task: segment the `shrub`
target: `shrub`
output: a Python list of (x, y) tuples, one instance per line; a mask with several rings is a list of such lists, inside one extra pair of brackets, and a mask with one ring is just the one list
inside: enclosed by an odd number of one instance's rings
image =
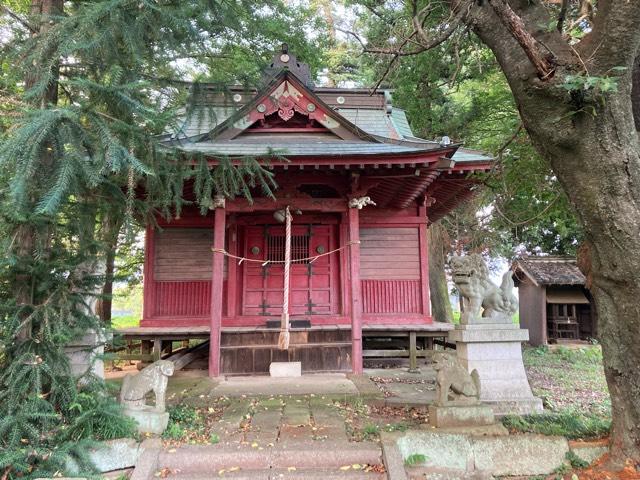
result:
[(611, 421), (607, 419), (594, 415), (585, 415), (578, 412), (568, 410), (564, 412), (522, 416), (511, 415), (503, 417), (502, 422), (508, 429), (515, 431), (563, 436), (570, 439), (589, 438), (599, 438), (608, 434), (611, 427)]

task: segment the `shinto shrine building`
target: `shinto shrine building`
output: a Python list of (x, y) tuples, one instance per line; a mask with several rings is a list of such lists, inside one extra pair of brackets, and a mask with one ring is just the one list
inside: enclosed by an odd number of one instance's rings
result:
[[(139, 331), (149, 332), (148, 338), (175, 339), (199, 336), (209, 336), (209, 375), (267, 373), (272, 361), (301, 360), (303, 372), (332, 371), (361, 372), (363, 364), (363, 338), (408, 335), (415, 350), (415, 341), (450, 329), (431, 315), (429, 291), (427, 228), (472, 194), (475, 183), (469, 174), (490, 169), (492, 159), (446, 141), (436, 142), (414, 137), (404, 112), (393, 106), (388, 91), (314, 87), (307, 66), (297, 61), (294, 55), (284, 51), (275, 56), (263, 89), (249, 91), (241, 87), (231, 87), (231, 96), (200, 87), (198, 107), (215, 111), (215, 121), (192, 114), (178, 133), (166, 136), (165, 143), (188, 152), (200, 152), (215, 165), (218, 158), (264, 158), (277, 180), (276, 201), (255, 190), (252, 203), (244, 197), (217, 199), (206, 217), (195, 207), (185, 207), (178, 218), (157, 218), (157, 226), (147, 226), (144, 277), (144, 310)], [(285, 227), (280, 218), (286, 206), (292, 211), (290, 280), (288, 294), (291, 331), (289, 350), (278, 350), (278, 337), (284, 298), (284, 265)]]

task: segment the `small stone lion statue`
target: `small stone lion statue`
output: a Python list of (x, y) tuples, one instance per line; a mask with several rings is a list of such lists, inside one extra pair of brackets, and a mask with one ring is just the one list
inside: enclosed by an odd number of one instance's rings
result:
[(479, 403), (480, 389), (480, 379), (477, 370), (473, 370), (470, 375), (460, 364), (457, 358), (454, 354), (447, 352), (438, 352), (433, 356), (434, 364), (434, 368), (437, 372), (436, 383), (436, 405), (442, 406), (457, 405), (474, 405)]
[(146, 408), (145, 399), (147, 393), (153, 391), (155, 396), (155, 411), (161, 412), (165, 412), (165, 397), (168, 381), (168, 377), (173, 375), (174, 371), (174, 366), (173, 362), (165, 360), (159, 360), (141, 370), (138, 374), (133, 376), (128, 374), (124, 377), (120, 394), (120, 403), (126, 408), (142, 410)]
[(514, 285), (511, 271), (506, 272), (503, 276), (501, 286), (494, 285), (489, 279), (489, 271), (481, 255), (474, 254), (465, 256), (453, 256), (450, 261), (453, 280), (462, 298), (463, 310), (460, 323), (465, 324), (473, 323), (476, 318), (482, 317), (495, 319), (497, 323), (511, 323), (511, 319), (518, 308), (518, 301), (513, 292)]

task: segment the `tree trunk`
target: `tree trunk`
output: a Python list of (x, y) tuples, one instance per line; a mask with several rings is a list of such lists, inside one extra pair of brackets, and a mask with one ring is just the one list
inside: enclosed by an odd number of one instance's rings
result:
[(110, 211), (105, 213), (102, 225), (101, 239), (105, 246), (105, 250), (104, 254), (105, 260), (105, 278), (100, 297), (96, 304), (96, 314), (100, 319), (103, 326), (110, 327), (112, 316), (112, 302), (115, 259), (119, 233), (122, 226), (123, 216), (118, 212), (112, 212)]
[(446, 256), (450, 249), (450, 246), (446, 230), (439, 221), (429, 226), (428, 232), (429, 260), (429, 281), (432, 315), (435, 321), (453, 323), (453, 314), (449, 296), (448, 285), (445, 270), (445, 266)]
[(598, 321), (598, 334), (603, 350), (605, 372), (612, 402), (613, 425), (611, 455), (619, 465), (628, 457), (640, 462), (640, 375), (637, 367), (640, 363), (640, 349), (637, 341), (640, 336), (640, 269), (640, 160), (633, 118), (628, 97), (608, 97), (606, 106), (597, 118), (586, 115), (572, 127), (580, 140), (572, 149), (555, 145), (544, 129), (534, 129), (533, 124), (549, 123), (537, 114), (522, 110), (525, 116), (529, 113), (532, 137), (538, 148), (550, 162), (573, 204), (585, 228), (587, 240), (590, 246), (591, 273), (591, 290), (594, 299)]
[[(572, 50), (558, 33), (537, 28), (550, 18), (542, 3), (525, 0), (512, 0), (510, 4), (555, 57), (556, 70), (553, 77), (541, 80), (516, 39), (510, 35), (493, 10), (501, 4), (490, 0), (487, 8), (475, 8), (467, 19), (481, 39), (494, 53), (508, 81), (525, 126), (537, 150), (549, 162), (573, 205), (584, 228), (591, 253), (591, 288), (598, 317), (599, 339), (603, 348), (604, 368), (612, 403), (611, 463), (621, 468), (628, 458), (640, 465), (640, 353), (640, 238), (640, 144), (635, 126), (631, 99), (633, 62), (638, 48), (636, 17), (640, 15), (637, 4), (620, 2), (615, 9), (609, 2), (598, 11), (601, 21), (595, 23), (592, 35)], [(587, 75), (597, 78), (612, 76), (612, 68), (618, 65), (627, 69), (614, 75), (619, 85), (616, 92), (600, 93), (585, 89), (567, 92), (563, 84), (567, 75), (585, 71), (583, 57), (589, 62)]]
[[(14, 295), (18, 305), (30, 305), (34, 303), (33, 292), (33, 279), (31, 273), (31, 267), (38, 239), (38, 233), (33, 224), (27, 221), (15, 227), (15, 251), (23, 271), (17, 274), (13, 288)], [(32, 35), (37, 35), (41, 32), (45, 32), (50, 26), (51, 16), (57, 16), (62, 14), (64, 5), (63, 0), (32, 0), (30, 7), (30, 14), (38, 18), (37, 31)], [(49, 104), (56, 104), (58, 100), (58, 88), (57, 81), (52, 81), (38, 102), (42, 106)], [(18, 341), (23, 341), (29, 338), (31, 331), (30, 324), (24, 319), (17, 334)], [(38, 79), (32, 74), (27, 74), (25, 80), (25, 91), (36, 85)], [(51, 154), (45, 150), (42, 154), (42, 163), (43, 167), (51, 164)], [(54, 65), (54, 77), (57, 78), (58, 66)], [(34, 205), (37, 198), (32, 195)], [(42, 239), (47, 244), (47, 238)], [(46, 233), (41, 236), (46, 238)], [(26, 212), (27, 216), (32, 212)]]

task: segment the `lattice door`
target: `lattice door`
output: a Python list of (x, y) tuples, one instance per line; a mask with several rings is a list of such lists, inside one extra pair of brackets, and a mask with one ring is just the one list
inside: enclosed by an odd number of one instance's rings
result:
[[(335, 283), (332, 278), (332, 265), (337, 265), (337, 260), (328, 255), (311, 262), (305, 259), (334, 248), (334, 229), (332, 225), (294, 225), (292, 229), (292, 255), (290, 295), (289, 299), (291, 316), (300, 318), (310, 315), (337, 313), (337, 295), (333, 290)], [(279, 316), (282, 312), (284, 277), (283, 263), (269, 263), (263, 267), (260, 263), (246, 262), (243, 265), (243, 294), (242, 311), (244, 315)], [(284, 261), (285, 230), (281, 225), (245, 227), (244, 257), (277, 261)]]

